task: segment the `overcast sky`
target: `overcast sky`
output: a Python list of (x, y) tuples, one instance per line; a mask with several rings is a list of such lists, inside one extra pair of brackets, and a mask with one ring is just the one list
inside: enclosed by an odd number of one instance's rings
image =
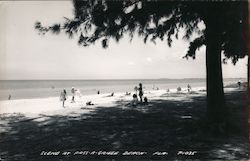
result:
[[(62, 34), (57, 35), (47, 34), (44, 36), (38, 35), (38, 32), (34, 30), (34, 23), (39, 20), (45, 25), (50, 25), (56, 22), (62, 22), (64, 17), (72, 17), (73, 11), (72, 5), (70, 1), (17, 1), (0, 1), (0, 79), (14, 80), (23, 79), (137, 79), (144, 78), (148, 79), (167, 78), (205, 78), (205, 47), (201, 48), (197, 54), (196, 60), (187, 60), (182, 58), (187, 50), (188, 44), (182, 40), (176, 40), (171, 48), (168, 47), (166, 42), (157, 42), (157, 45), (152, 43), (144, 44), (141, 39), (136, 38), (130, 43), (127, 38), (122, 39), (119, 43), (112, 42), (108, 49), (103, 49), (100, 43), (91, 46), (87, 48), (81, 47), (77, 44), (77, 38), (69, 39), (66, 35)], [(247, 59), (241, 59), (235, 67), (229, 63), (223, 66), (223, 73), (224, 77), (231, 78), (246, 77), (247, 71)]]

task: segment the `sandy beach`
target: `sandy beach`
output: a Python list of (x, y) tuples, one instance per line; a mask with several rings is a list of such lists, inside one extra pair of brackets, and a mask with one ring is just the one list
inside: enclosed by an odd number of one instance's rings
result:
[[(8, 100), (0, 101), (0, 114), (1, 118), (0, 125), (0, 144), (4, 145), (0, 151), (1, 158), (5, 160), (34, 160), (38, 159), (43, 160), (61, 160), (74, 159), (79, 160), (92, 159), (110, 159), (110, 155), (105, 154), (108, 152), (115, 151), (119, 153), (111, 158), (120, 159), (141, 159), (145, 158), (160, 159), (169, 159), (173, 158), (186, 159), (194, 159), (198, 158), (209, 159), (249, 159), (249, 143), (242, 137), (243, 133), (243, 118), (245, 102), (245, 92), (236, 88), (225, 88), (227, 102), (231, 112), (235, 113), (234, 118), (231, 119), (234, 129), (230, 129), (230, 136), (216, 137), (209, 135), (206, 131), (206, 126), (204, 121), (206, 109), (206, 92), (204, 87), (192, 88), (192, 92), (188, 92), (187, 89), (182, 89), (182, 92), (177, 92), (176, 89), (172, 89), (168, 92), (165, 90), (157, 90), (145, 91), (145, 96), (148, 97), (149, 103), (145, 105), (139, 105), (133, 108), (130, 104), (133, 96), (122, 93), (116, 93), (111, 98), (110, 94), (99, 94), (77, 97), (75, 103), (70, 102), (72, 96), (69, 95), (64, 108), (58, 97), (54, 97), (37, 99), (28, 99)], [(129, 155), (124, 156), (123, 153), (128, 151), (136, 152), (134, 151), (146, 152), (145, 154), (133, 156)], [(183, 149), (197, 153), (190, 156), (178, 154)], [(103, 151), (102, 155), (82, 155), (83, 151), (93, 152), (94, 151), (98, 152)], [(58, 151), (59, 155), (44, 155), (51, 151), (53, 152)], [(158, 152), (164, 152), (168, 155), (154, 155)], [(86, 101), (92, 101), (93, 105), (86, 105)], [(61, 154), (66, 151), (71, 153), (67, 156)]]
[[(86, 95), (76, 95), (74, 104), (71, 101), (72, 95), (70, 94), (67, 95), (67, 99), (64, 107), (62, 107), (62, 103), (59, 97), (38, 98), (28, 99), (4, 100), (0, 100), (0, 114), (14, 114), (19, 113), (27, 115), (27, 116), (43, 114), (60, 114), (65, 115), (73, 111), (78, 112), (82, 111), (83, 107), (87, 111), (87, 109), (92, 110), (99, 106), (105, 107), (109, 107), (119, 105), (116, 103), (121, 101), (126, 102), (125, 106), (132, 101), (132, 94), (136, 92), (128, 92), (131, 94), (126, 96), (125, 92), (115, 93), (114, 96), (110, 96), (110, 93)], [(188, 90), (183, 88), (181, 92), (179, 92), (175, 89), (169, 89), (169, 93), (165, 90), (156, 90), (144, 91), (144, 95), (151, 101), (159, 99), (185, 101), (189, 95), (203, 96), (205, 93), (205, 87), (197, 87), (193, 88), (192, 92), (188, 92)], [(94, 105), (86, 105), (87, 101), (91, 101)], [(232, 88), (227, 88), (228, 91), (235, 90)], [(163, 96), (169, 96), (167, 97), (161, 97)]]

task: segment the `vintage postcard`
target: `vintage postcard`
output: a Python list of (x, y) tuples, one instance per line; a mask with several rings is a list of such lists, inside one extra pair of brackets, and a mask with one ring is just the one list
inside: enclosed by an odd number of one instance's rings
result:
[(250, 160), (249, 123), (249, 101), (247, 92), (249, 88), (249, 16), (250, 6), (248, 1), (177, 1), (111, 0), (49, 0), (45, 1), (31, 0), (0, 0), (0, 161), (60, 161), (111, 160)]

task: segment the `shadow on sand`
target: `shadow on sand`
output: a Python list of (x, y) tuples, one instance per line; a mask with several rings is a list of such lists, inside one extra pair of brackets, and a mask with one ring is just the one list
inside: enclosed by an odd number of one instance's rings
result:
[[(227, 160), (238, 159), (249, 159), (250, 143), (243, 137), (244, 127), (245, 92), (238, 92), (236, 93), (230, 93), (226, 95), (227, 100), (230, 111), (233, 115), (230, 119), (232, 127), (227, 136), (212, 136), (206, 130), (207, 126), (205, 122), (206, 104), (205, 96), (188, 95), (189, 101), (165, 100), (161, 99), (152, 101), (147, 105), (139, 106), (136, 108), (128, 107), (126, 102), (122, 100), (118, 101), (114, 107), (98, 107), (93, 111), (85, 114), (65, 116), (55, 115), (51, 116), (47, 115), (41, 115), (37, 118), (28, 118), (20, 114), (9, 116), (1, 115), (0, 134), (0, 155), (1, 159), (10, 160), (67, 160), (108, 159), (148, 159), (170, 159), (223, 159)], [(98, 152), (101, 151), (119, 151), (119, 155), (104, 155), (92, 154), (94, 155), (73, 154), (78, 151)], [(126, 151), (133, 151), (148, 152), (144, 155), (135, 155), (125, 156), (121, 154)], [(59, 155), (50, 156), (40, 155), (42, 151), (51, 151), (56, 152), (60, 151)], [(197, 151), (194, 156), (184, 155), (177, 155), (181, 151)], [(165, 152), (169, 154), (159, 156), (153, 155), (156, 151)], [(61, 155), (64, 151), (71, 152), (69, 155)], [(161, 97), (168, 97), (168, 95), (164, 95)]]

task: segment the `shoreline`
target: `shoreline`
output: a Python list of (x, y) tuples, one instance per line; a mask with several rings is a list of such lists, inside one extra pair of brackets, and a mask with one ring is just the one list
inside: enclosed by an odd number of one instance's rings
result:
[[(140, 81), (133, 80), (129, 81), (122, 80), (117, 81), (99, 81), (95, 82), (87, 81), (82, 82), (80, 81), (39, 81), (17, 82), (19, 81), (9, 82), (5, 82), (0, 85), (0, 100), (8, 100), (11, 95), (11, 100), (24, 99), (37, 98), (41, 98), (56, 97), (60, 95), (61, 91), (65, 88), (69, 94), (72, 87), (74, 87), (82, 92), (82, 95), (89, 95), (96, 94), (98, 90), (102, 93), (111, 93), (113, 92), (118, 93), (128, 91), (133, 91), (135, 86)], [(161, 80), (141, 80), (142, 83), (145, 88), (144, 90), (154, 90), (154, 88), (164, 89), (170, 89), (174, 88), (175, 89), (179, 86), (184, 89), (189, 83), (193, 88), (196, 87), (206, 86), (205, 81), (194, 81), (190, 80), (176, 81), (172, 80), (170, 81), (166, 81), (159, 79)], [(237, 80), (228, 80), (224, 82), (225, 87), (229, 86), (232, 84), (236, 84)]]
[[(50, 114), (62, 114), (74, 111), (78, 114), (82, 108), (86, 108), (87, 111), (95, 109), (97, 107), (110, 107), (116, 105), (120, 101), (124, 101), (128, 103), (132, 101), (132, 95), (136, 92), (131, 92), (131, 95), (126, 95), (124, 90), (124, 92), (114, 93), (114, 96), (109, 96), (111, 93), (94, 94), (78, 96), (75, 97), (75, 102), (71, 104), (71, 99), (72, 95), (68, 95), (65, 103), (65, 107), (66, 108), (62, 107), (62, 103), (59, 99), (59, 97), (33, 98), (27, 99), (5, 100), (0, 100), (0, 114), (13, 114), (17, 113), (26, 114), (45, 114), (43, 113)], [(207, 94), (206, 93), (205, 87), (195, 87), (188, 93), (187, 88), (183, 88), (181, 92), (179, 92), (175, 89), (169, 89), (169, 93), (165, 90), (144, 90), (144, 97), (147, 97), (149, 101), (160, 99), (167, 100), (171, 99), (172, 100), (177, 100), (179, 101), (187, 99), (189, 95), (195, 95), (199, 96)], [(237, 88), (225, 88), (225, 92), (230, 91), (237, 90)], [(86, 105), (86, 102), (88, 102), (90, 101), (95, 105)]]

